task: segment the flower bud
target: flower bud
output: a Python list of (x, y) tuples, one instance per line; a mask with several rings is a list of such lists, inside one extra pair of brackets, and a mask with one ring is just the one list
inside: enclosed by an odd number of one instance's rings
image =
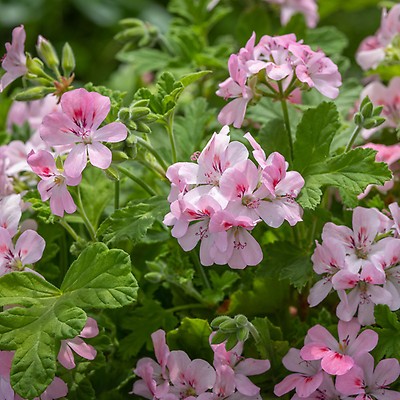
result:
[(118, 170), (115, 168), (111, 166), (110, 167), (105, 170), (104, 169), (105, 174), (109, 179), (113, 181), (117, 181), (120, 179)]
[(45, 75), (43, 62), (38, 58), (37, 57), (33, 58), (32, 58), (30, 54), (27, 54), (26, 61), (26, 65), (28, 72), (28, 74), (30, 74), (34, 76), (44, 77)]
[(354, 114), (354, 123), (358, 126), (362, 125), (363, 123), (363, 118), (360, 112), (358, 112)]
[(57, 68), (59, 64), (59, 60), (56, 52), (54, 48), (50, 42), (46, 39), (40, 35), (39, 35), (37, 44), (36, 48), (38, 53), (41, 58), (50, 69), (54, 69)]
[(129, 121), (131, 118), (131, 114), (129, 108), (125, 107), (124, 107), (120, 109), (118, 113), (118, 118), (121, 122), (125, 123)]
[(75, 59), (73, 51), (71, 47), (68, 43), (65, 43), (62, 50), (62, 66), (63, 72), (65, 77), (69, 77), (74, 70), (76, 65)]
[(243, 328), (238, 329), (237, 334), (237, 339), (243, 342), (247, 340), (249, 336), (249, 332), (248, 329), (243, 327)]
[(159, 283), (163, 281), (164, 279), (163, 275), (157, 272), (149, 272), (144, 275), (144, 278), (148, 281), (152, 283)]
[(379, 116), (381, 113), (384, 107), (380, 105), (380, 106), (375, 107), (373, 111), (372, 116)]
[(224, 322), (231, 319), (230, 318), (229, 316), (220, 316), (215, 318), (214, 318), (210, 325), (214, 328), (218, 328), (222, 322)]
[(33, 87), (23, 91), (19, 92), (14, 98), (15, 100), (20, 101), (27, 101), (36, 100), (44, 98), (47, 94), (54, 92), (54, 88), (47, 87), (43, 86), (36, 86), (38, 87)]
[(372, 116), (374, 106), (373, 108), (373, 106), (372, 102), (368, 102), (360, 109), (361, 113), (364, 118), (368, 118)]
[(237, 328), (236, 322), (233, 320), (230, 319), (225, 321), (220, 324), (219, 329), (223, 332), (228, 333), (232, 333), (236, 332)]
[(131, 118), (136, 121), (137, 120), (142, 118), (146, 116), (150, 113), (150, 109), (146, 107), (132, 107), (130, 111), (131, 113)]
[(125, 161), (131, 158), (125, 153), (126, 152), (120, 151), (114, 150), (116, 151), (112, 151), (112, 162), (115, 163), (120, 163)]
[(236, 323), (238, 327), (244, 327), (248, 325), (248, 318), (243, 315), (237, 315), (235, 318)]

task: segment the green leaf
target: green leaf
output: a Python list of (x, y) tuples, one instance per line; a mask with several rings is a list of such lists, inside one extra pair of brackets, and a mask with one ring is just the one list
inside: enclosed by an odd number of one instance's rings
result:
[(348, 46), (349, 42), (346, 35), (333, 26), (324, 26), (318, 28), (307, 31), (307, 35), (306, 42), (309, 46), (315, 50), (322, 49), (326, 55), (340, 54)]
[(83, 178), (79, 186), (81, 191), (83, 206), (84, 204), (85, 211), (90, 221), (93, 225), (95, 229), (97, 229), (102, 213), (113, 197), (114, 189), (113, 183), (108, 179), (104, 179), (104, 175), (103, 171), (97, 168), (86, 168), (83, 174)]
[(379, 334), (379, 341), (377, 346), (373, 351), (378, 361), (384, 358), (394, 357), (398, 359), (400, 358), (400, 343), (399, 339), (400, 335), (400, 322), (395, 312), (391, 312), (387, 305), (376, 305), (374, 311), (376, 322), (380, 327), (372, 327), (373, 330)]
[(192, 73), (183, 76), (179, 79), (179, 83), (180, 81), (184, 87), (186, 87), (192, 83), (197, 81), (198, 80), (211, 73), (213, 72), (209, 70), (205, 70), (207, 71), (200, 71)]
[(319, 204), (322, 193), (321, 187), (328, 185), (339, 188), (342, 194), (346, 193), (349, 199), (363, 192), (369, 184), (383, 185), (385, 181), (391, 179), (392, 175), (386, 164), (381, 162), (375, 163), (376, 150), (361, 148), (357, 148), (348, 152), (328, 159), (324, 162), (317, 163), (308, 167), (306, 173), (302, 175), (305, 179), (305, 184), (298, 199), (299, 204), (306, 208), (314, 208)]
[[(142, 306), (135, 308), (132, 313), (125, 317), (120, 327), (131, 332), (125, 336), (120, 342), (120, 355), (124, 360), (128, 360), (133, 357), (137, 356), (142, 347), (147, 344), (147, 347), (151, 347), (151, 334), (157, 330), (162, 329), (166, 331), (170, 331), (176, 327), (178, 323), (178, 319), (174, 316), (173, 312), (166, 310), (161, 306), (159, 302), (152, 300), (146, 300)], [(142, 329), (137, 329), (138, 326)]]
[(287, 159), (290, 157), (290, 153), (287, 132), (286, 134), (284, 123), (282, 119), (273, 119), (268, 122), (262, 126), (256, 139), (261, 146), (267, 155), (277, 150), (281, 154)]
[(229, 308), (229, 314), (243, 314), (247, 316), (254, 316), (263, 313), (272, 313), (278, 310), (287, 298), (287, 290), (288, 286), (281, 282), (277, 282), (276, 279), (268, 278), (264, 277), (260, 278), (259, 277), (254, 279), (252, 287), (238, 290), (232, 293), (230, 297)]
[(191, 358), (191, 359), (200, 358), (208, 360), (212, 360), (213, 356), (212, 350), (209, 344), (209, 337), (212, 331), (207, 321), (200, 319), (184, 318), (178, 328), (169, 332), (167, 336), (169, 345), (171, 349), (179, 349), (187, 352)]
[[(273, 280), (288, 280), (291, 285), (292, 285), (300, 291), (306, 284), (310, 280), (313, 275), (311, 256), (307, 251), (297, 246), (290, 242), (284, 241), (280, 241), (268, 245), (268, 250), (266, 253), (265, 261), (266, 265), (263, 270), (258, 271), (260, 276), (266, 276)], [(279, 294), (279, 290), (277, 287), (274, 292)], [(281, 300), (278, 304), (282, 304)]]
[(80, 333), (86, 322), (86, 312), (81, 308), (116, 308), (130, 303), (136, 299), (137, 284), (132, 274), (129, 256), (120, 250), (108, 250), (103, 243), (97, 243), (88, 247), (71, 266), (65, 278), (60, 290), (37, 275), (29, 272), (13, 272), (0, 278), (0, 305), (19, 304), (0, 313), (0, 348), (15, 351), (11, 372), (11, 383), (16, 392), (23, 398), (37, 398), (53, 380), (56, 370), (56, 358), (61, 340), (75, 337)]
[(165, 69), (169, 64), (172, 61), (171, 56), (159, 50), (150, 48), (144, 48), (136, 50), (131, 51), (127, 51), (121, 50), (117, 55), (117, 59), (122, 62), (129, 63), (133, 63), (135, 72), (140, 75), (146, 72), (153, 71), (157, 71)]
[(210, 110), (206, 99), (200, 97), (195, 99), (191, 102), (183, 106), (183, 115), (175, 115), (174, 128), (176, 140), (178, 144), (179, 155), (179, 159), (184, 160), (189, 160), (190, 155), (197, 151), (201, 150), (201, 144), (204, 134), (207, 130), (207, 124), (215, 118), (215, 114), (214, 110)]
[(391, 178), (391, 173), (385, 163), (375, 163), (375, 151), (370, 149), (357, 148), (345, 153), (335, 156), (330, 155), (332, 141), (340, 126), (339, 119), (339, 114), (334, 103), (322, 103), (318, 107), (307, 110), (298, 126), (294, 151), (294, 169), (301, 173), (305, 180), (305, 184), (298, 199), (299, 204), (303, 207), (313, 209), (319, 204), (322, 193), (322, 188), (329, 185), (339, 188), (346, 206), (355, 206), (356, 196), (364, 191), (369, 184), (376, 184), (380, 185)]
[(330, 147), (333, 139), (340, 126), (339, 119), (339, 114), (334, 103), (323, 102), (318, 107), (307, 110), (304, 114), (302, 119), (297, 128), (296, 139), (294, 146), (294, 164), (293, 169), (299, 172), (303, 175), (307, 175), (307, 168), (319, 162), (324, 162), (329, 156)]
[(147, 232), (157, 220), (161, 222), (163, 217), (168, 211), (168, 203), (165, 198), (156, 196), (148, 199), (135, 201), (130, 202), (126, 207), (117, 210), (101, 224), (97, 232), (98, 236), (103, 238), (104, 242), (108, 245), (114, 245), (120, 241), (125, 240), (130, 240), (133, 244), (137, 244), (143, 239)]

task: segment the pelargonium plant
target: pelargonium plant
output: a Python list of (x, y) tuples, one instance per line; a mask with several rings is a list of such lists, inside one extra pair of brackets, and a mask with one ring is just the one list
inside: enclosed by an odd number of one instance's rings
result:
[(133, 18), (122, 19), (115, 39), (123, 44), (116, 56), (121, 65), (104, 86), (87, 82), (81, 72), (82, 61), (67, 42), (59, 49), (60, 40), (38, 36), (35, 49), (29, 48), (34, 30), (21, 23), (9, 32), (1, 64), (0, 97), (0, 400), (41, 399), (257, 400), (279, 398), (299, 400), (400, 400), (400, 220), (399, 65), (400, 5), (385, 1), (382, 17), (378, 31), (342, 53), (350, 42), (340, 30), (327, 26), (328, 17), (360, 6), (344, 6), (333, 0), (255, 0), (251, 2), (171, 0), (167, 7), (159, 5), (165, 24)]

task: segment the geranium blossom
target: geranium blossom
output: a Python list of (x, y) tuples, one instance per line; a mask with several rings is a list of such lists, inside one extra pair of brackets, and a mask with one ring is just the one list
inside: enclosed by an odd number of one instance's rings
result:
[(27, 230), (21, 234), (21, 235), (17, 240), (15, 246), (12, 242), (12, 237), (8, 230), (0, 227), (0, 276), (13, 271), (21, 271), (28, 265), (36, 262), (41, 259), (45, 246), (45, 241), (38, 233), (32, 230)]
[(1, 77), (0, 84), (0, 93), (11, 83), (18, 78), (26, 74), (27, 72), (26, 61), (26, 57), (24, 51), (24, 47), (26, 36), (23, 24), (21, 26), (14, 28), (12, 34), (12, 43), (5, 43), (6, 51), (7, 51), (3, 59), (2, 64), (2, 68), (7, 72)]
[(61, 107), (62, 111), (57, 111), (50, 114), (45, 117), (40, 128), (40, 136), (49, 146), (74, 145), (68, 155), (64, 164), (65, 172), (71, 177), (75, 178), (81, 175), (82, 171), (86, 166), (88, 157), (91, 164), (102, 169), (106, 169), (110, 166), (112, 158), (112, 152), (101, 142), (109, 142), (111, 143), (123, 141), (127, 136), (127, 129), (121, 122), (113, 122), (100, 128), (99, 127), (110, 111), (110, 99), (107, 97), (95, 92), (89, 92), (84, 89), (78, 89), (65, 93), (61, 98)]
[(31, 152), (28, 157), (27, 161), (32, 169), (42, 180), (38, 183), (38, 190), (43, 201), (50, 199), (50, 207), (52, 212), (56, 215), (62, 217), (64, 216), (64, 211), (68, 213), (74, 213), (76, 210), (76, 206), (72, 197), (68, 191), (67, 186), (75, 186), (79, 184), (81, 180), (81, 175), (74, 177), (70, 177), (63, 171), (58, 169), (52, 155), (48, 152), (40, 149), (37, 153)]
[(305, 346), (300, 351), (300, 355), (303, 360), (321, 360), (321, 366), (323, 370), (332, 375), (342, 375), (349, 371), (355, 364), (354, 359), (374, 349), (378, 341), (378, 334), (372, 330), (368, 329), (358, 334), (360, 330), (360, 325), (355, 318), (348, 322), (339, 321), (338, 325), (339, 343), (329, 332), (329, 331), (320, 325), (313, 326), (308, 332)]

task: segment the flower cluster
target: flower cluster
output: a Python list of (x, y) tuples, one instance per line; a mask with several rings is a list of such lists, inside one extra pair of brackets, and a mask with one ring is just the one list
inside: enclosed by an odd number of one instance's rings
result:
[(399, 362), (394, 358), (390, 358), (380, 361), (374, 371), (374, 359), (369, 352), (376, 347), (378, 340), (378, 333), (368, 329), (360, 333), (360, 325), (355, 318), (347, 322), (339, 321), (338, 326), (339, 342), (334, 338), (328, 330), (320, 325), (316, 325), (309, 330), (305, 339), (305, 344), (301, 350), (292, 348), (283, 359), (283, 363), (286, 368), (295, 373), (288, 376), (281, 382), (275, 385), (274, 392), (278, 397), (295, 389), (296, 393), (291, 399), (317, 399), (330, 400), (349, 399), (349, 396), (357, 395), (357, 399), (387, 398), (392, 399), (400, 397), (400, 393), (389, 390), (388, 385), (394, 382), (400, 374)]
[(380, 63), (386, 59), (389, 61), (392, 59), (397, 59), (398, 55), (397, 55), (399, 43), (398, 42), (398, 36), (400, 33), (400, 5), (396, 4), (388, 13), (385, 9), (382, 15), (381, 26), (375, 34), (364, 39), (361, 43), (357, 51), (356, 60), (363, 70), (373, 69), (377, 67)]
[[(220, 111), (218, 119), (221, 124), (232, 124), (238, 128), (242, 125), (248, 103), (256, 96), (265, 91), (269, 91), (269, 95), (278, 98), (288, 98), (296, 88), (314, 88), (328, 98), (336, 98), (339, 92), (338, 88), (341, 84), (341, 76), (336, 65), (321, 51), (314, 51), (308, 46), (297, 40), (294, 34), (273, 37), (264, 35), (256, 46), (254, 32), (246, 45), (237, 53), (230, 56), (228, 63), (230, 77), (220, 84), (217, 95), (226, 99), (234, 99)], [(255, 86), (259, 81), (261, 93)]]
[(322, 234), (323, 244), (318, 244), (312, 257), (315, 273), (325, 276), (311, 288), (308, 300), (311, 306), (317, 305), (328, 295), (332, 288), (337, 291), (341, 301), (337, 308), (337, 317), (344, 321), (350, 321), (356, 313), (359, 322), (363, 325), (374, 324), (374, 304), (387, 304), (392, 311), (400, 308), (400, 286), (399, 282), (400, 264), (400, 240), (396, 236), (396, 222), (398, 225), (398, 205), (394, 203), (390, 208), (394, 210), (393, 220), (376, 209), (369, 209), (358, 207), (353, 211), (353, 230), (345, 226), (338, 226), (330, 222), (325, 225)]
[(158, 330), (151, 335), (157, 362), (149, 358), (143, 358), (138, 361), (134, 373), (142, 379), (135, 382), (131, 393), (150, 399), (159, 400), (192, 400), (196, 399), (203, 400), (261, 400), (259, 387), (250, 381), (249, 376), (262, 374), (270, 368), (269, 360), (259, 360), (242, 357), (243, 343), (239, 342), (232, 350), (226, 351), (224, 343), (216, 345), (211, 345), (214, 353), (214, 359), (213, 366), (201, 359), (190, 360), (189, 356), (183, 351), (170, 351), (165, 339), (165, 334), (164, 330)]
[(173, 226), (172, 233), (184, 250), (191, 251), (200, 240), (200, 255), (201, 263), (207, 266), (215, 263), (221, 265), (228, 264), (231, 268), (242, 269), (249, 265), (257, 265), (262, 259), (263, 255), (258, 243), (249, 232), (262, 220), (271, 227), (277, 228), (286, 220), (292, 226), (302, 220), (302, 209), (295, 200), (305, 181), (297, 171), (287, 172), (288, 165), (282, 155), (276, 152), (266, 158), (264, 151), (248, 132), (245, 136), (254, 149), (253, 154), (258, 163), (258, 167), (248, 158), (249, 152), (242, 143), (236, 141), (230, 142), (229, 130), (226, 125), (218, 134), (214, 134), (198, 157), (196, 163), (183, 162), (174, 164), (167, 170), (167, 177), (172, 182), (171, 192), (168, 199), (171, 203), (170, 212), (165, 216), (164, 223)]

